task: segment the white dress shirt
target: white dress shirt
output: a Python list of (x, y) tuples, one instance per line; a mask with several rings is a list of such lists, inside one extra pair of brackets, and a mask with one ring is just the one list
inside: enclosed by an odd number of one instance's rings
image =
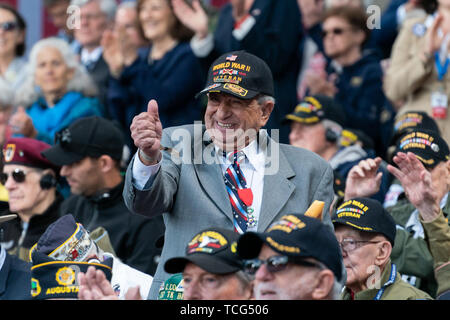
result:
[[(261, 208), (264, 183), (265, 157), (264, 151), (259, 148), (256, 139), (250, 143), (250, 144), (240, 151), (244, 153), (246, 157), (239, 165), (247, 182), (247, 186), (252, 189), (253, 197), (253, 202), (250, 208), (254, 209), (253, 213), (256, 222), (255, 226), (247, 228), (247, 231), (256, 231), (259, 219)], [(160, 167), (160, 162), (154, 165), (147, 166), (141, 162), (137, 153), (134, 158), (132, 171), (133, 181), (136, 188), (140, 190), (143, 190), (147, 182), (156, 175)], [(232, 162), (227, 156), (226, 160), (222, 155), (222, 151), (215, 145), (216, 156), (221, 166), (223, 175)]]

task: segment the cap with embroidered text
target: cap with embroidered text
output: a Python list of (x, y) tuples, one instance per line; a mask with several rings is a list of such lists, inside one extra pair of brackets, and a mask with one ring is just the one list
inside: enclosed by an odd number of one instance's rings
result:
[(187, 263), (191, 262), (210, 273), (217, 274), (224, 274), (236, 272), (242, 269), (242, 262), (236, 253), (236, 247), (239, 234), (233, 231), (220, 228), (210, 228), (197, 233), (188, 244), (186, 248), (186, 255), (183, 257), (175, 257), (167, 260), (164, 266), (165, 271), (169, 273), (179, 273), (183, 271)]
[(273, 250), (288, 257), (294, 264), (296, 259), (301, 260), (308, 257), (313, 258), (322, 263), (333, 272), (339, 282), (342, 278), (342, 256), (340, 248), (335, 236), (330, 228), (317, 219), (303, 215), (295, 214), (284, 215), (280, 220), (273, 223), (264, 233), (248, 232), (239, 237), (237, 249), (239, 256), (243, 259), (252, 259), (257, 258), (261, 250), (263, 244), (267, 245)]
[(334, 225), (341, 224), (365, 232), (383, 234), (391, 243), (394, 246), (396, 231), (396, 224), (391, 215), (385, 210), (380, 202), (376, 200), (368, 198), (355, 198), (344, 202), (344, 203), (337, 208), (331, 219)]
[(266, 62), (260, 58), (243, 50), (226, 53), (222, 55), (213, 62), (209, 70), (206, 87), (195, 96), (197, 97), (205, 93), (214, 92), (220, 92), (227, 93), (242, 99), (252, 99), (259, 94), (274, 96), (274, 88), (272, 72)]

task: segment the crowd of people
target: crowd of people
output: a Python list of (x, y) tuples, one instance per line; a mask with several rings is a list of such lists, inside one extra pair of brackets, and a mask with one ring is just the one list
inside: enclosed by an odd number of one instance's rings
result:
[[(26, 54), (25, 39), (28, 24), (14, 7), (0, 3), (0, 144), (2, 148), (0, 182), (0, 300), (45, 300), (52, 299), (113, 300), (413, 300), (450, 299), (450, 161), (447, 71), (449, 63), (450, 0), (392, 0), (380, 10), (380, 16), (371, 17), (366, 9), (377, 1), (343, 0), (203, 0), (44, 0), (45, 7), (59, 33), (40, 40)], [(67, 7), (79, 7), (78, 24), (71, 25)]]

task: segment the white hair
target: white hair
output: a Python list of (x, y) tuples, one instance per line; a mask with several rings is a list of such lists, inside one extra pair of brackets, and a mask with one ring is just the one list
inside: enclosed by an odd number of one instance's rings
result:
[(7, 81), (2, 78), (0, 78), (0, 110), (4, 110), (14, 105), (14, 92), (10, 85), (7, 82)]
[(86, 70), (85, 67), (80, 64), (76, 55), (65, 40), (54, 37), (50, 37), (39, 41), (34, 45), (30, 53), (26, 71), (27, 76), (23, 84), (17, 89), (15, 100), (15, 105), (27, 107), (36, 101), (41, 95), (40, 90), (36, 90), (35, 79), (35, 73), (37, 65), (37, 57), (41, 50), (49, 47), (57, 49), (61, 54), (66, 65), (75, 71), (73, 77), (67, 84), (67, 91), (74, 91), (82, 93), (85, 96), (95, 96), (99, 93), (96, 85)]
[(71, 0), (70, 6), (71, 4), (80, 8), (85, 5), (91, 2), (96, 1), (99, 3), (100, 9), (106, 16), (108, 20), (113, 21), (114, 19), (117, 8), (117, 4), (115, 0)]

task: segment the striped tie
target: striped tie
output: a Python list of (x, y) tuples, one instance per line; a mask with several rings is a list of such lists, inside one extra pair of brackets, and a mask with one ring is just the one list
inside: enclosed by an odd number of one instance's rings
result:
[[(247, 187), (247, 183), (238, 163), (238, 152), (236, 151), (232, 153), (233, 159), (233, 164), (229, 166), (224, 175), (225, 184), (231, 204), (233, 212), (233, 222), (235, 231), (241, 234), (247, 231), (247, 226), (255, 226), (255, 220), (251, 213), (253, 209), (249, 208), (253, 201), (253, 195), (251, 189)], [(245, 157), (245, 154), (241, 154)]]

